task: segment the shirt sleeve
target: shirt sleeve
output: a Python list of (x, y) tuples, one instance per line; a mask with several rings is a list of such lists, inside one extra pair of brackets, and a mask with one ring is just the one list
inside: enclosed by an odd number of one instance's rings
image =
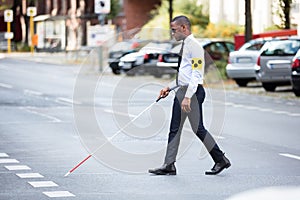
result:
[(186, 97), (191, 98), (196, 91), (199, 84), (203, 82), (204, 65), (205, 63), (204, 54), (204, 50), (202, 46), (196, 42), (194, 42), (191, 46), (189, 54), (191, 55), (189, 59), (190, 59), (189, 62), (191, 63), (192, 71), (192, 75), (190, 80), (188, 86), (185, 96)]

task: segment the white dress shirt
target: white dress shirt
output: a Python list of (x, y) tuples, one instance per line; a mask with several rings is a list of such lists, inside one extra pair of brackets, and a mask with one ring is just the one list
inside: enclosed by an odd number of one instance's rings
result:
[[(178, 76), (178, 85), (181, 86), (188, 86), (185, 96), (186, 97), (191, 98), (196, 91), (199, 84), (203, 85), (204, 73), (205, 62), (204, 55), (204, 50), (201, 44), (196, 40), (192, 34), (185, 38), (184, 42), (182, 58), (179, 69)], [(175, 85), (173, 81), (169, 86), (170, 87)]]

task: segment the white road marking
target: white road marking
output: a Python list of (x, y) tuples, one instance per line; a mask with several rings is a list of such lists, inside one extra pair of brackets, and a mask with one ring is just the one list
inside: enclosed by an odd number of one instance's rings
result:
[(74, 197), (76, 196), (68, 191), (52, 191), (50, 192), (44, 192), (42, 193), (51, 198), (58, 197)]
[(290, 113), (287, 115), (294, 117), (300, 117), (300, 113)]
[(8, 165), (10, 166), (5, 166), (5, 168), (11, 171), (16, 170), (31, 170), (31, 168), (25, 165)]
[(25, 95), (41, 96), (44, 94), (42, 93), (37, 91), (29, 90), (25, 89), (24, 92)]
[(19, 109), (25, 110), (30, 113), (38, 115), (49, 119), (54, 122), (62, 122), (61, 120), (57, 118), (50, 115), (49, 115), (35, 111), (29, 109), (31, 108), (26, 107), (22, 107)]
[(130, 114), (122, 112), (115, 111), (108, 109), (104, 109), (104, 112), (111, 113), (111, 114), (115, 114), (123, 116), (136, 117), (137, 115)]
[(4, 84), (5, 83), (0, 83), (0, 87), (1, 87), (5, 88), (10, 89), (14, 87), (12, 85)]
[(250, 106), (239, 104), (234, 103), (230, 102), (225, 102), (224, 104), (227, 106), (233, 106), (231, 107), (246, 109), (251, 110), (255, 110), (263, 112), (269, 112), (273, 114), (278, 114), (282, 115), (282, 114), (290, 116), (300, 116), (300, 113), (295, 113), (284, 111), (277, 110), (266, 108), (258, 107), (254, 106)]
[(2, 158), (7, 157), (9, 157), (8, 154), (4, 153), (0, 153), (0, 157)]
[(35, 188), (40, 187), (57, 187), (58, 185), (52, 181), (29, 181), (28, 183)]
[(279, 155), (286, 157), (292, 158), (293, 159), (300, 160), (300, 156), (292, 155), (294, 154), (284, 153), (279, 153)]
[(24, 178), (43, 178), (44, 176), (38, 173), (20, 173), (16, 174), (17, 176), (23, 179)]
[(73, 99), (64, 98), (62, 97), (58, 97), (57, 99), (56, 97), (56, 102), (66, 103), (71, 104), (75, 104), (79, 105), (83, 103), (77, 101), (73, 101)]
[(15, 159), (0, 159), (0, 163), (2, 164), (3, 163), (19, 163), (19, 161)]

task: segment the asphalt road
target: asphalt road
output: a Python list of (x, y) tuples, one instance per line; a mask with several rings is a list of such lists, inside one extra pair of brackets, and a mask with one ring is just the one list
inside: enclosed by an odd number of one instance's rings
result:
[[(204, 171), (212, 167), (213, 163), (201, 144), (191, 133), (188, 124), (184, 130), (179, 159), (176, 163), (178, 176), (152, 176), (147, 173), (147, 169), (157, 167), (162, 163), (165, 147), (172, 100), (172, 96), (153, 104), (160, 88), (167, 83), (168, 79), (155, 79), (149, 76), (131, 77), (113, 75), (109, 72), (99, 73), (77, 65), (61, 65), (32, 61), (21, 58), (2, 58), (0, 64), (0, 200), (19, 200), (50, 199), (48, 198), (93, 200), (98, 199), (215, 199), (227, 199), (242, 192), (260, 189), (267, 194), (272, 189), (273, 199), (282, 199), (280, 195), (286, 195), (286, 189), (292, 195), (290, 199), (299, 199), (300, 179), (300, 136), (299, 132), (300, 100), (296, 98), (288, 98), (277, 95), (264, 95), (260, 93), (248, 92), (230, 86), (225, 90), (206, 87), (207, 97), (204, 105), (205, 125), (214, 134), (219, 144), (232, 163), (232, 167), (217, 176), (205, 176)], [(63, 176), (81, 161), (92, 153), (90, 158), (68, 176)], [(139, 116), (148, 106), (150, 108)], [(135, 121), (129, 124), (130, 119)]]

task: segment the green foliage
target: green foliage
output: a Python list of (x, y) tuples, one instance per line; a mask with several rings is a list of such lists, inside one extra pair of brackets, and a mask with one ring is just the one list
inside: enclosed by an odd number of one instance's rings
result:
[(242, 34), (244, 31), (244, 27), (228, 23), (225, 23), (224, 22), (217, 24), (209, 23), (206, 27), (206, 28), (203, 32), (198, 34), (199, 37), (216, 38), (221, 38), (232, 39), (235, 34)]
[(276, 30), (280, 30), (283, 28), (279, 28), (281, 27), (277, 25), (273, 25), (264, 29), (266, 30), (264, 31), (272, 31)]
[(16, 45), (16, 50), (19, 52), (30, 52), (31, 48), (30, 46), (24, 43), (18, 42)]
[(10, 4), (5, 1), (7, 0), (1, 0), (0, 6), (0, 10), (4, 10), (12, 8), (13, 5), (10, 3)]
[(203, 5), (197, 5), (198, 0), (187, 0), (185, 1), (176, 1), (178, 2), (177, 9), (182, 12), (189, 17), (190, 20), (192, 25), (195, 26), (199, 26), (203, 28), (207, 26), (209, 22), (209, 15), (204, 13), (203, 10)]
[[(197, 4), (197, 0), (187, 0), (183, 1), (179, 0), (174, 0), (173, 5), (173, 16), (184, 15), (188, 16), (190, 18), (192, 25), (192, 29), (195, 35), (200, 35), (197, 33), (203, 32), (209, 21), (209, 15), (203, 12), (205, 6)], [(163, 0), (161, 6), (159, 6), (151, 12), (152, 19), (142, 28), (142, 33), (150, 35), (148, 38), (158, 33), (154, 34), (153, 31), (158, 31), (158, 29), (155, 30), (154, 28), (158, 28), (162, 29), (159, 34), (160, 35), (159, 39), (165, 40), (170, 38), (170, 32), (168, 31), (170, 27), (169, 20), (169, 0)]]
[(224, 80), (228, 79), (226, 72), (226, 69), (227, 61), (215, 61), (215, 64), (219, 72), (219, 75), (222, 80)]
[[(235, 34), (240, 34), (244, 33), (244, 28), (245, 27), (227, 23), (223, 23), (215, 24), (209, 23), (209, 15), (204, 12), (205, 8), (205, 5), (198, 5), (198, 0), (187, 0), (183, 1), (179, 0), (174, 0), (174, 4), (173, 7), (174, 11), (173, 16), (181, 15), (185, 15), (189, 17), (191, 21), (192, 25), (192, 31), (195, 37), (218, 38), (228, 38), (232, 39)], [(163, 0), (161, 6), (151, 12), (152, 19), (143, 27), (142, 31), (149, 33), (149, 28), (159, 27), (165, 30), (169, 29), (169, 0)], [(170, 33), (166, 31), (163, 38), (166, 39), (170, 37)], [(144, 29), (148, 29), (146, 32)]]
[(107, 16), (108, 19), (112, 19), (116, 17), (119, 13), (121, 9), (121, 7), (119, 3), (119, 0), (111, 0), (111, 11)]

